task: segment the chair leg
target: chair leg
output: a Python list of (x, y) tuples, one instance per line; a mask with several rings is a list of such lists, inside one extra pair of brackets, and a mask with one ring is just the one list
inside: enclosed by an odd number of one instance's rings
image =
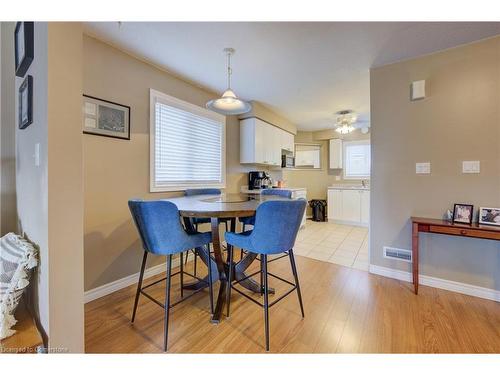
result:
[[(243, 259), (244, 253), (243, 249), (241, 249), (240, 252), (240, 260)], [(246, 231), (245, 230), (245, 223), (243, 223), (242, 226), (242, 232)]]
[(184, 265), (183, 258), (184, 254), (182, 251), (180, 254), (180, 293), (182, 299), (184, 295), (183, 289), (184, 283), (183, 284), (184, 276)]
[[(188, 261), (189, 251), (190, 250), (186, 251), (186, 256), (185, 260), (184, 265), (187, 265)], [(195, 251), (193, 250), (192, 250), (193, 252)]]
[[(259, 261), (260, 259), (260, 294), (262, 295), (264, 292), (264, 277), (263, 273), (264, 273), (263, 267), (262, 256), (261, 254)], [(266, 258), (267, 260), (267, 257)]]
[(210, 312), (212, 316), (214, 313), (214, 309), (213, 290), (213, 285), (212, 276), (211, 263), (210, 250), (210, 246), (208, 243), (207, 247), (208, 259), (208, 263), (207, 265), (208, 269), (209, 289), (210, 308)]
[(164, 311), (164, 351), (167, 352), (168, 340), (168, 327), (169, 323), (170, 303), (170, 298), (171, 276), (172, 255), (168, 255), (167, 258), (166, 282), (165, 300)]
[(228, 223), (226, 219), (225, 224), (226, 232), (229, 232)]
[(194, 254), (194, 275), (197, 276), (197, 259), (198, 255), (196, 250), (195, 249), (193, 250)]
[(134, 322), (138, 304), (140, 293), (141, 291), (144, 274), (147, 257), (147, 253), (148, 252), (144, 251), (143, 259), (142, 261), (139, 279), (138, 282), (136, 294), (134, 304), (132, 317), (131, 321), (132, 323)]
[(268, 283), (267, 258), (267, 255), (261, 254), (261, 267), (263, 271), (264, 287), (264, 309), (265, 329), (266, 347), (266, 351), (270, 351), (269, 326), (269, 309), (268, 296), (269, 292)]
[(305, 315), (304, 312), (303, 304), (302, 299), (300, 287), (297, 270), (293, 253), (293, 249), (290, 249), (288, 253), (289, 253), (289, 257), (291, 265), (292, 271), (295, 281), (297, 293), (301, 310), (302, 317), (304, 318)]
[(229, 319), (230, 313), (230, 309), (231, 289), (234, 265), (233, 264), (233, 257), (234, 249), (232, 245), (228, 245), (227, 249), (228, 253), (228, 262), (229, 266), (227, 291), (226, 292), (226, 304), (227, 310), (226, 315)]

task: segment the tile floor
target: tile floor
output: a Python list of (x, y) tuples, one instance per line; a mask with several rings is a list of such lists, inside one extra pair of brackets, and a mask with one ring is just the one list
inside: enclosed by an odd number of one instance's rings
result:
[(345, 266), (368, 271), (369, 266), (368, 253), (368, 228), (338, 224), (326, 222), (315, 222), (307, 220), (305, 228), (300, 230), (297, 239), (294, 250), (294, 254), (324, 261), (339, 264)]

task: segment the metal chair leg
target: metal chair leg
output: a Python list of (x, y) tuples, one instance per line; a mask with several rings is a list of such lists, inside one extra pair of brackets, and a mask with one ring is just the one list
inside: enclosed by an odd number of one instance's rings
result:
[(147, 257), (147, 253), (148, 252), (144, 251), (143, 259), (142, 261), (139, 279), (138, 282), (136, 294), (134, 304), (132, 317), (131, 322), (132, 323), (134, 322), (138, 304), (140, 293), (141, 291), (144, 274)]
[(194, 250), (194, 275), (197, 276), (197, 259), (198, 255), (196, 250)]
[(214, 313), (214, 309), (213, 290), (212, 271), (211, 263), (210, 250), (210, 244), (208, 244), (207, 247), (208, 259), (208, 263), (207, 265), (208, 269), (209, 289), (210, 308), (210, 312), (212, 316)]
[[(264, 273), (263, 267), (262, 256), (261, 254), (259, 261), (260, 259), (260, 294), (262, 295), (264, 292), (263, 271)], [(267, 257), (266, 258), (267, 260)]]
[(168, 338), (169, 313), (170, 311), (170, 298), (171, 276), (172, 254), (167, 256), (166, 284), (165, 298), (164, 313), (165, 313), (164, 318), (164, 351), (167, 352)]
[[(186, 250), (186, 256), (185, 260), (184, 265), (187, 265), (188, 261), (189, 253), (190, 250), (189, 249), (187, 252)], [(192, 251), (194, 252), (194, 250), (191, 250)]]
[(182, 251), (180, 254), (180, 294), (182, 299), (184, 295), (183, 288), (184, 282), (183, 284), (184, 276), (184, 265), (183, 258), (184, 254)]
[(229, 267), (228, 274), (228, 282), (226, 294), (226, 306), (227, 308), (226, 315), (229, 319), (230, 313), (230, 308), (231, 290), (232, 278), (234, 266), (233, 261), (233, 257), (234, 249), (232, 245), (228, 245), (227, 249), (228, 253), (228, 263)]
[(297, 270), (292, 248), (288, 252), (291, 265), (292, 271), (295, 281), (297, 293), (301, 310), (302, 317), (304, 318), (305, 315), (304, 312), (303, 304), (302, 299), (300, 287)]
[(267, 255), (261, 254), (261, 267), (263, 271), (264, 287), (264, 309), (265, 329), (266, 347), (266, 351), (270, 351), (269, 326), (269, 309), (268, 296), (269, 292), (268, 283), (267, 258)]

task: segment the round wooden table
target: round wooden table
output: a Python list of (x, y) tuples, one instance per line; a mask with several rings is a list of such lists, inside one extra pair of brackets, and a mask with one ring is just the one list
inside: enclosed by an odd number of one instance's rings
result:
[[(236, 232), (236, 218), (253, 216), (257, 208), (262, 202), (270, 200), (288, 200), (288, 198), (272, 195), (268, 196), (240, 194), (223, 194), (219, 195), (197, 195), (165, 199), (177, 205), (189, 233), (194, 233), (195, 229), (190, 218), (210, 218), (214, 254), (213, 258), (204, 247), (194, 249), (206, 265), (210, 264), (213, 281), (220, 280), (220, 285), (217, 300), (211, 322), (216, 323), (220, 322), (225, 299), (228, 276), (228, 263), (224, 260), (219, 231), (219, 218), (231, 218), (231, 231)], [(256, 258), (256, 254), (248, 253), (234, 265), (234, 279), (239, 280), (247, 277), (244, 272)], [(248, 277), (239, 284), (255, 293), (261, 293), (261, 285)], [(207, 287), (208, 275), (205, 280), (185, 285), (185, 289), (196, 290)]]

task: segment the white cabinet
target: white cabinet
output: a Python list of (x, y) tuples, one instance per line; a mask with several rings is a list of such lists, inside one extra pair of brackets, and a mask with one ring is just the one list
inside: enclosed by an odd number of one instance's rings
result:
[(359, 189), (328, 189), (328, 219), (331, 221), (348, 224), (364, 226), (367, 226), (369, 222), (369, 218), (370, 194), (369, 190)]
[(282, 130), (281, 133), (281, 149), (284, 150), (291, 152), (294, 152), (294, 135), (291, 133)]
[(343, 167), (343, 151), (342, 140), (340, 139), (330, 139), (329, 144), (329, 168), (332, 169), (342, 169)]
[(361, 198), (361, 222), (364, 226), (369, 224), (369, 220), (370, 200), (370, 191), (368, 190), (360, 190)]
[(281, 167), (281, 151), (284, 146), (286, 150), (293, 151), (294, 138), (293, 134), (286, 132), (279, 128), (265, 122), (257, 118), (249, 118), (240, 121), (240, 163), (245, 164), (260, 164), (277, 167)]
[[(307, 190), (305, 189), (301, 190), (292, 190), (292, 197), (293, 199), (297, 199), (302, 198), (307, 200)], [(305, 225), (306, 221), (306, 214), (307, 208), (304, 212), (304, 214), (301, 223), (301, 228)]]

